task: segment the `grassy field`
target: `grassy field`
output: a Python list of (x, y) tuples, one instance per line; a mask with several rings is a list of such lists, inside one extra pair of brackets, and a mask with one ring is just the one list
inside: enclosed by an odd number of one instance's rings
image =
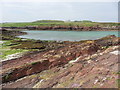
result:
[(64, 26), (62, 25), (67, 26), (97, 26), (98, 25), (102, 27), (109, 26), (109, 27), (114, 26), (120, 26), (120, 23), (102, 23), (87, 21), (65, 21), (51, 20), (40, 20), (38, 21), (32, 22), (28, 22), (14, 23), (0, 23), (0, 27), (18, 27), (33, 26)]

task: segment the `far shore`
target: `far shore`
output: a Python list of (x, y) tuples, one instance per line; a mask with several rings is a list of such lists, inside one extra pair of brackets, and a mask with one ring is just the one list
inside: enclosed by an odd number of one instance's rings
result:
[[(35, 29), (34, 29), (33, 30), (38, 31), (120, 31), (119, 29), (117, 30), (107, 29), (109, 30), (104, 29), (100, 30), (79, 30), (81, 29), (77, 30), (73, 30), (63, 29), (55, 29), (57, 30), (51, 29), (43, 30)], [(3, 30), (8, 30), (13, 31), (11, 30), (15, 31), (13, 30), (24, 31), (30, 31), (33, 29), (30, 30), (31, 29), (5, 29)], [(2, 30), (1, 28), (0, 30)]]

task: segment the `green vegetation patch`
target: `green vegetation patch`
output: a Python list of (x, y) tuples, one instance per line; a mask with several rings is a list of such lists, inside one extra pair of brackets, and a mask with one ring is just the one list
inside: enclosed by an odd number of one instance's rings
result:
[(37, 23), (35, 22), (43, 23), (58, 23), (62, 22), (63, 23), (65, 21), (57, 20), (38, 20), (33, 23)]
[(17, 23), (1, 23), (0, 26), (5, 27), (19, 27), (34, 26), (59, 26), (57, 25), (62, 26), (97, 26), (98, 25), (103, 27), (110, 26), (108, 27), (116, 26), (120, 26), (120, 23), (103, 23), (93, 22), (88, 20), (78, 21), (68, 21), (54, 20), (40, 20), (32, 22), (29, 22), (25, 23), (27, 22)]
[(35, 65), (39, 63), (40, 62), (32, 62), (31, 65)]
[(5, 41), (3, 42), (5, 43), (1, 44), (0, 51), (2, 54), (0, 56), (3, 60), (4, 58), (5, 60), (6, 56), (17, 53), (23, 53), (28, 51), (29, 50), (17, 49), (11, 49), (12, 46), (19, 45), (18, 43), (12, 43), (12, 40), (7, 40), (9, 41)]
[(0, 55), (1, 58), (5, 59), (6, 57), (7, 56), (12, 54), (19, 53), (27, 52), (27, 50), (17, 49), (1, 49), (0, 52), (2, 52), (2, 55)]
[(120, 79), (117, 79), (117, 85), (119, 89), (120, 87)]
[(13, 43), (18, 43), (18, 45), (10, 47), (13, 49), (45, 49), (45, 47), (44, 43), (40, 42), (41, 41), (29, 40), (16, 40), (18, 41), (13, 41)]

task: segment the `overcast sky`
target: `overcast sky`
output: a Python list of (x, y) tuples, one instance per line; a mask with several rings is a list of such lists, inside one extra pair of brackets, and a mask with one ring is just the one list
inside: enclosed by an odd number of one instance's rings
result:
[(3, 0), (0, 4), (1, 7), (0, 8), (1, 12), (0, 17), (0, 22), (26, 22), (38, 20), (88, 20), (100, 22), (118, 22), (118, 0), (103, 0), (105, 1), (99, 0), (84, 0), (84, 3), (83, 0), (70, 0), (68, 1), (64, 0), (64, 3), (63, 0), (49, 0), (49, 2), (46, 0), (10, 0)]

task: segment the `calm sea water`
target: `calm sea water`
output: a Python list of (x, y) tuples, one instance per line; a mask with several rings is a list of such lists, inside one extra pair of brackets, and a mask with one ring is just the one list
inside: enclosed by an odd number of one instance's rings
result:
[(116, 35), (118, 38), (118, 31), (37, 31), (31, 30), (33, 31), (23, 31), (28, 33), (29, 34), (20, 36), (18, 37), (31, 39), (40, 40), (49, 40), (64, 41), (73, 41), (88, 40), (93, 40), (98, 39), (102, 37), (104, 37), (108, 35)]

